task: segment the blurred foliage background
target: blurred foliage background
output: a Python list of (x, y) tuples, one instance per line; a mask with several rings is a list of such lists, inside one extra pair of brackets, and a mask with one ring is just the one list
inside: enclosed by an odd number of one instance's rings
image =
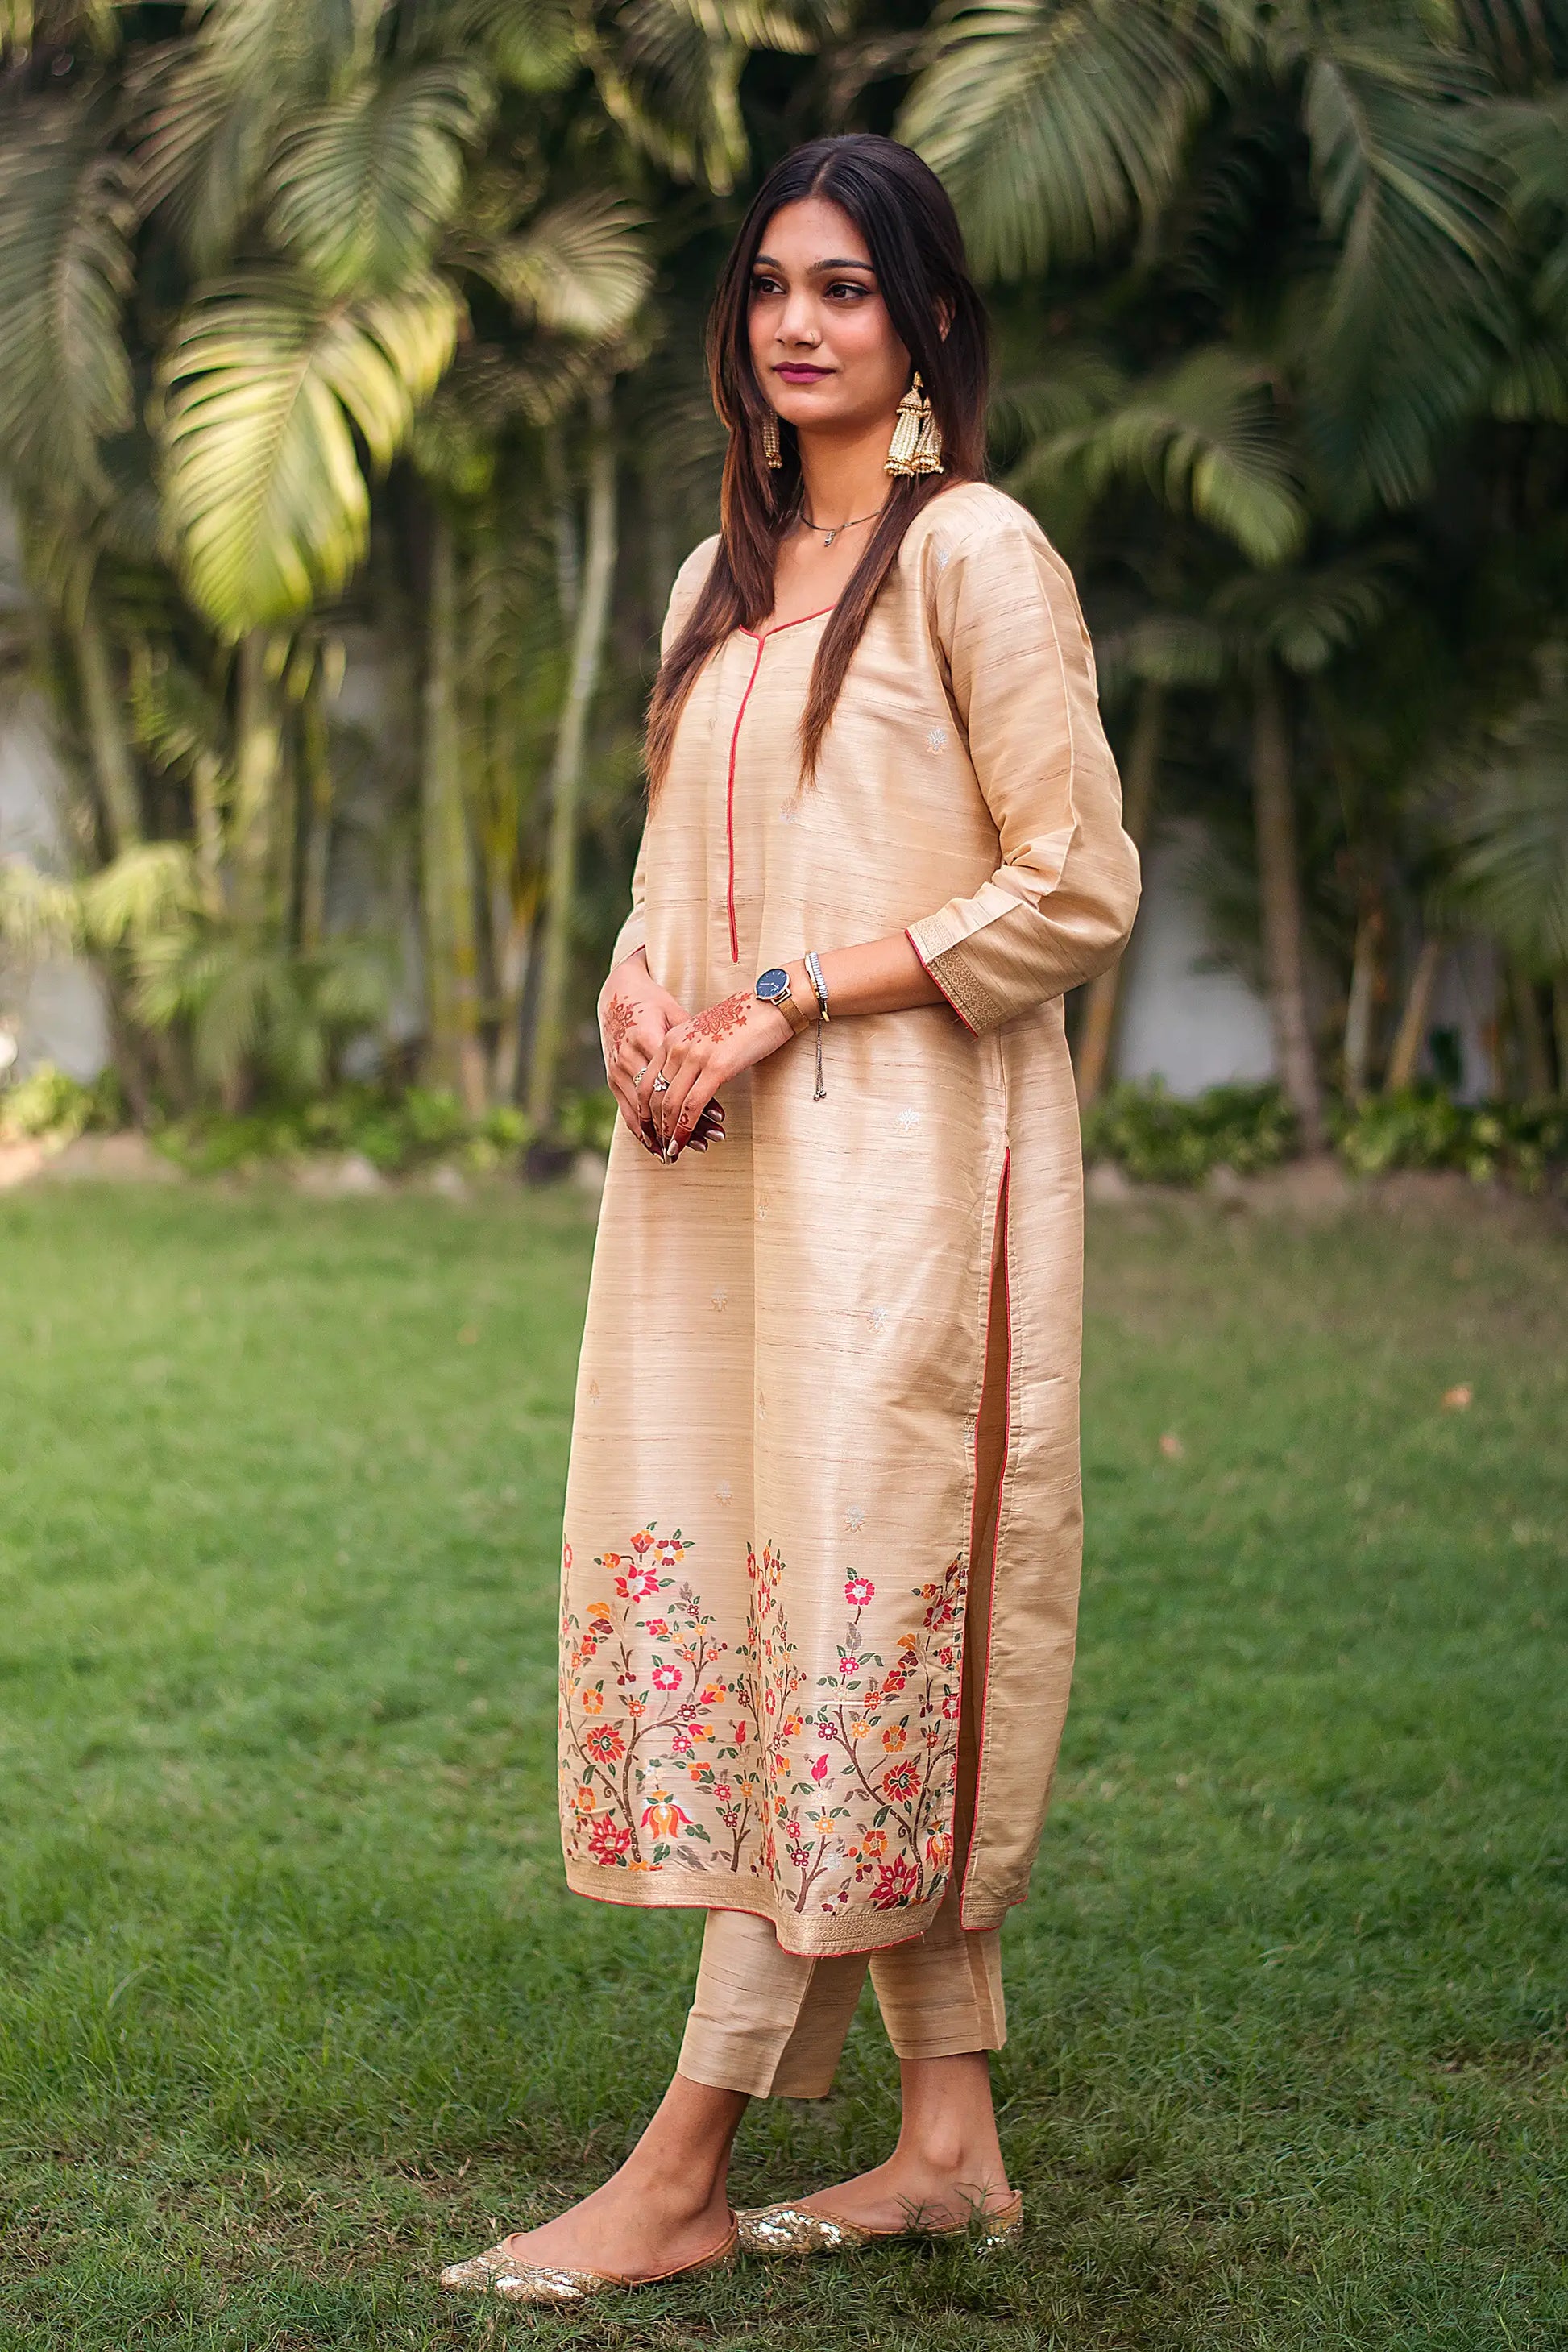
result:
[[(1568, 1), (1564, 0), (0, 0), (0, 457), (32, 593), (0, 664), (46, 691), (70, 791), (68, 872), (0, 865), (0, 953), (88, 952), (106, 982), (119, 1087), (137, 1119), (249, 1115), (337, 1097), (347, 1075), (548, 1138), (595, 1069), (589, 1019), (640, 821), (639, 730), (663, 607), (679, 560), (713, 525), (721, 444), (701, 368), (703, 310), (719, 262), (759, 173), (804, 137), (865, 127), (909, 140), (952, 191), (997, 327), (993, 469), (1039, 516), (1079, 574), (1136, 835), (1175, 810), (1202, 818), (1201, 887), (1226, 952), (1267, 992), (1289, 1138), (1310, 1149), (1374, 1098), (1406, 1100), (1447, 948), (1479, 932), (1501, 960), (1498, 1092), (1540, 1104), (1568, 1088)], [(1095, 1104), (1114, 1067), (1115, 973), (1073, 1010), (1080, 1094)]]

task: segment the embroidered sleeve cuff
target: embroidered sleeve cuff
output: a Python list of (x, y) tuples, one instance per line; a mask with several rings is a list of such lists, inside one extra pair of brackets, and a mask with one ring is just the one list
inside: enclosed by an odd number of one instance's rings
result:
[(956, 959), (952, 951), (933, 957), (928, 954), (916, 929), (907, 929), (906, 935), (923, 968), (938, 987), (963, 1024), (974, 1035), (983, 1034), (983, 1024), (973, 1017), (969, 1005), (969, 992), (965, 980), (953, 970)]

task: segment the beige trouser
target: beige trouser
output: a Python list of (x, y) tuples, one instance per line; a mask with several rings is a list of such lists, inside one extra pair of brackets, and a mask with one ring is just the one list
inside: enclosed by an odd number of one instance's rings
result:
[(679, 2056), (679, 2072), (689, 2080), (751, 2095), (814, 2098), (827, 2095), (868, 1968), (889, 2041), (900, 2059), (931, 2058), (999, 2048), (1006, 2038), (997, 1929), (970, 1933), (958, 1926), (956, 1889), (922, 1937), (876, 1952), (814, 1958), (783, 1951), (768, 1919), (739, 1911), (709, 1912), (694, 1998)]

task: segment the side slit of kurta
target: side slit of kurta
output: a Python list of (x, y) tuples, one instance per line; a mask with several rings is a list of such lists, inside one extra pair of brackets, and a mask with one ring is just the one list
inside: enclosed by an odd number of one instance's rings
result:
[(985, 1705), (1003, 1500), (1014, 1422), (1011, 1407), (1012, 1341), (1009, 1308), (1007, 1213), (1010, 1155), (1005, 1158), (998, 1186), (993, 1235), (980, 1404), (976, 1419), (974, 1496), (964, 1637), (963, 1703), (966, 1715), (973, 1715), (973, 1776), (966, 1792), (969, 1821), (960, 1859), (955, 1807), (955, 1869), (961, 1872), (960, 1921), (967, 1927), (964, 1912), (983, 1788), (987, 1724)]

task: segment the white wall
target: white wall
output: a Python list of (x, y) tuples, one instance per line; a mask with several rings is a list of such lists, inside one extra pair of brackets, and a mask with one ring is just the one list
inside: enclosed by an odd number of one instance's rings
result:
[(1145, 861), (1143, 896), (1123, 975), (1115, 1076), (1135, 1080), (1163, 1079), (1174, 1096), (1191, 1097), (1217, 1083), (1258, 1083), (1274, 1076), (1274, 1058), (1267, 1007), (1239, 975), (1200, 968), (1211, 951), (1200, 908), (1180, 882), (1185, 842), (1176, 834), (1157, 840)]

